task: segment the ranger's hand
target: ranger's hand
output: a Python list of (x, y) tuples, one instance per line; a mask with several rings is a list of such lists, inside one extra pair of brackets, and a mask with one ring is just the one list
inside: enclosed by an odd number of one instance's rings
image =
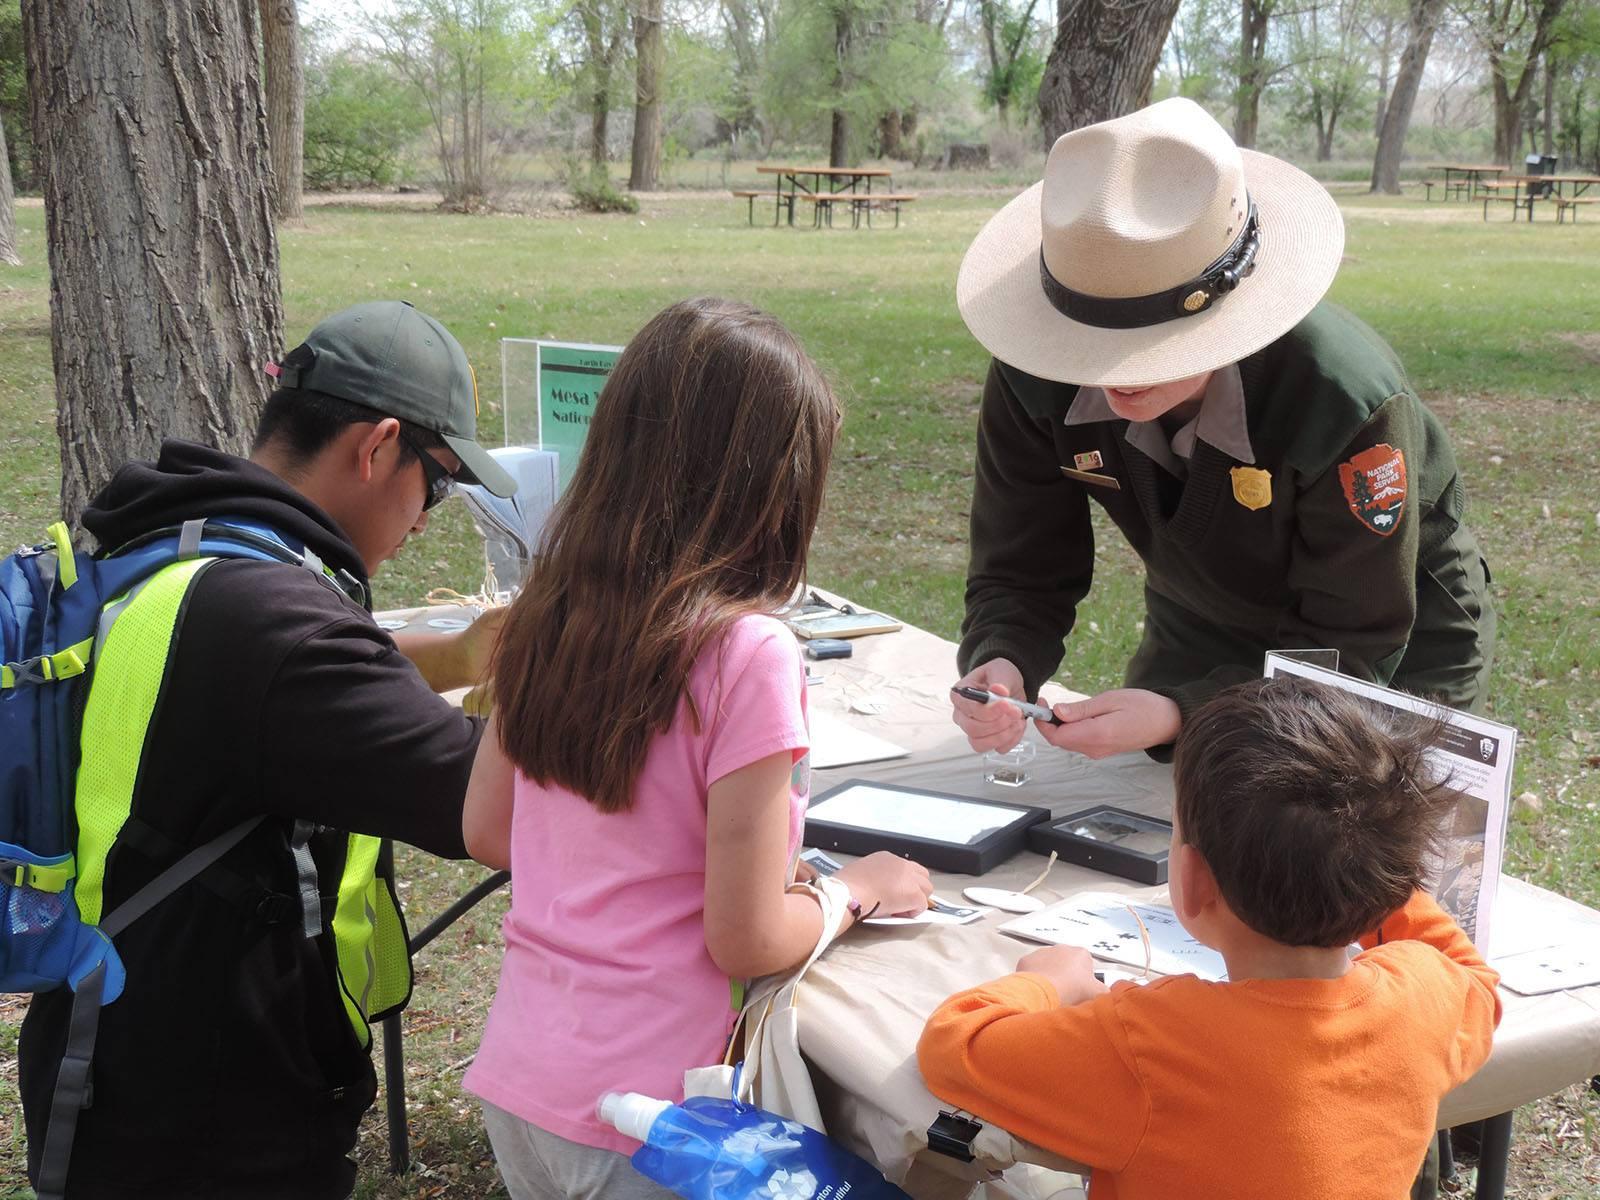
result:
[(1176, 739), (1181, 727), (1181, 714), (1175, 702), (1154, 692), (1142, 689), (1115, 689), (1082, 701), (1057, 703), (1052, 710), (1062, 725), (1034, 722), (1045, 739), (1055, 746), (1095, 758), (1167, 744)]
[[(952, 694), (953, 720), (966, 735), (974, 751), (1008, 750), (1023, 739), (1027, 719), (1013, 705), (1002, 703), (981, 703)], [(995, 658), (983, 664), (958, 681), (957, 686), (980, 688), (998, 695), (1024, 697), (1025, 687), (1019, 668), (1004, 658)]]

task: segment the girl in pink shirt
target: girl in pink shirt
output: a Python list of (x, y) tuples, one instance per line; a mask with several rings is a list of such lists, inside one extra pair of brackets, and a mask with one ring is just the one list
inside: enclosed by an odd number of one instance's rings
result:
[[(822, 933), (822, 911), (808, 893), (790, 891), (809, 790), (805, 684), (796, 641), (772, 615), (800, 588), (840, 413), (829, 386), (789, 332), (773, 318), (739, 303), (706, 299), (677, 303), (651, 320), (620, 357), (596, 406), (582, 459), (549, 528), (536, 570), (512, 606), (495, 656), (496, 713), (483, 737), (466, 801), (464, 832), (473, 857), (514, 875), (501, 977), (479, 1052), (464, 1082), (480, 1098), (499, 1167), (514, 1200), (623, 1199), (669, 1195), (634, 1172), (624, 1155), (638, 1146), (597, 1119), (595, 1101), (608, 1090), (681, 1098), (683, 1071), (721, 1059), (736, 1016), (732, 982), (787, 970), (802, 963)], [(867, 857), (838, 873), (863, 911), (920, 911), (932, 887), (925, 869), (887, 854)]]

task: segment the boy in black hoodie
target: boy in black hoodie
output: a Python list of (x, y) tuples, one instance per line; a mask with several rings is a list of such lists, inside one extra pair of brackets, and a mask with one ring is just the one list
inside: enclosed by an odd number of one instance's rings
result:
[[(106, 860), (105, 911), (110, 911), (182, 854), (256, 815), (267, 818), (216, 865), (159, 904), (115, 939), (128, 976), (125, 992), (101, 1012), (88, 1104), (79, 1115), (66, 1190), (72, 1200), (131, 1197), (330, 1200), (350, 1194), (356, 1169), (347, 1156), (376, 1088), (362, 1008), (341, 972), (333, 921), (341, 887), (353, 879), (351, 833), (399, 839), (445, 857), (464, 858), (460, 811), (480, 728), (435, 693), (474, 682), (486, 660), (493, 629), (481, 622), (465, 634), (398, 645), (371, 617), (368, 578), (427, 518), (456, 478), (508, 495), (515, 485), (476, 442), (476, 385), (461, 347), (439, 323), (398, 301), (358, 305), (327, 319), (281, 363), (250, 461), (181, 441), (167, 441), (157, 462), (126, 465), (83, 515), (83, 524), (107, 552), (150, 530), (204, 517), (240, 517), (272, 528), (291, 549), (313, 553), (361, 598), (347, 599), (299, 566), (223, 558), (204, 567), (186, 595), (143, 750), (129, 818)], [(36, 995), (22, 1029), (19, 1056), (31, 1176), (36, 1182), (73, 998), (65, 989)], [(321, 923), (304, 921), (306, 864), (314, 863)]]

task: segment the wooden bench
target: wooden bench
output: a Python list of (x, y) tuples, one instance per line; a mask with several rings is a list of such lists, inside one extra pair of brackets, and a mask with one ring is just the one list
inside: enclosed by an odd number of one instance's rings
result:
[(1573, 221), (1576, 225), (1580, 205), (1600, 203), (1600, 196), (1592, 197), (1566, 197), (1556, 196), (1554, 200), (1557, 207), (1557, 224), (1564, 223), (1565, 214), (1570, 208)]
[(901, 205), (917, 200), (915, 195), (908, 194), (847, 192), (802, 194), (800, 198), (814, 206), (814, 225), (820, 227), (824, 224), (832, 228), (834, 211), (849, 206), (853, 228), (859, 228), (864, 213), (870, 229), (872, 210), (893, 211), (895, 215), (895, 227), (898, 227)]
[(790, 208), (792, 217), (792, 197), (786, 193), (761, 190), (736, 189), (730, 193), (736, 198), (747, 199), (747, 215), (749, 222), (753, 227), (753, 206), (755, 198), (774, 197), (776, 203), (774, 225), (776, 225), (781, 217), (782, 209), (786, 207)]
[(863, 210), (866, 215), (868, 227), (871, 228), (871, 216), (874, 209), (893, 211), (895, 218), (895, 228), (898, 227), (902, 205), (914, 202), (918, 197), (913, 194), (866, 194), (857, 196), (855, 214), (858, 221)]
[(824, 224), (831, 228), (833, 223), (833, 214), (838, 207), (852, 206), (856, 196), (850, 192), (828, 193), (811, 193), (801, 192), (798, 198), (813, 206), (813, 226), (820, 229)]
[(1512, 220), (1515, 221), (1518, 208), (1530, 208), (1530, 201), (1520, 194), (1520, 184), (1495, 182), (1480, 183), (1480, 188), (1483, 194), (1483, 220), (1486, 221), (1490, 203), (1508, 203), (1513, 205)]
[[(1444, 191), (1444, 196), (1446, 200), (1453, 194), (1459, 197), (1463, 191), (1468, 191), (1469, 181), (1462, 179), (1446, 181), (1436, 180), (1423, 180), (1422, 184), (1425, 189), (1425, 200), (1431, 200), (1431, 191), (1433, 187), (1441, 187)], [(1489, 185), (1480, 184), (1480, 187)]]

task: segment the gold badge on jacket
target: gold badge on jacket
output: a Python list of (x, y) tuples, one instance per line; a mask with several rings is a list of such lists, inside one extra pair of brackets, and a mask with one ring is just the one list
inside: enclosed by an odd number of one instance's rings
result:
[(1230, 470), (1233, 494), (1237, 502), (1248, 510), (1259, 510), (1270, 505), (1272, 498), (1270, 473), (1264, 469), (1234, 465)]

